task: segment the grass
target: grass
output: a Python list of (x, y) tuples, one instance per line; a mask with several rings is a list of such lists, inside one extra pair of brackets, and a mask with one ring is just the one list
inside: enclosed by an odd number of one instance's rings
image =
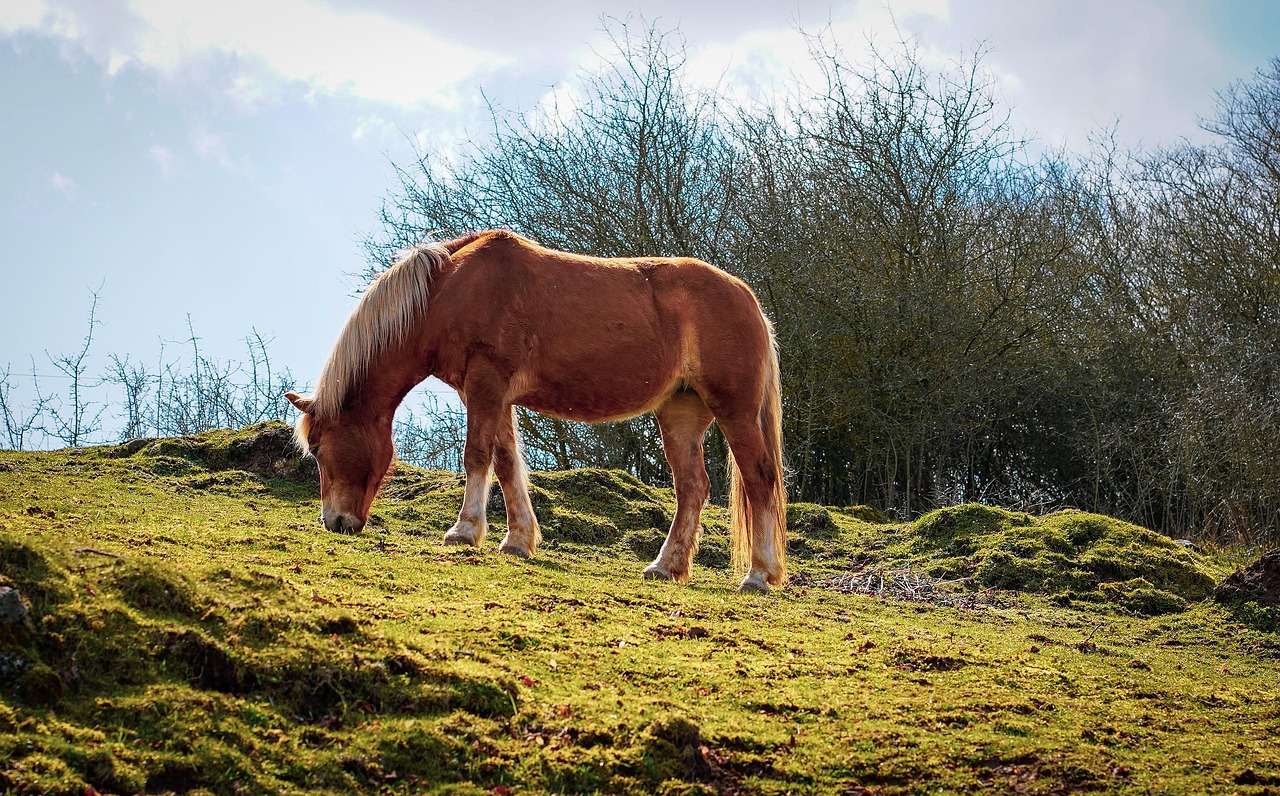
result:
[[(401, 468), (374, 506), (375, 520), (360, 536), (328, 534), (319, 527), (315, 484), (290, 457), (281, 427), (79, 451), (0, 454), (0, 586), (17, 587), (30, 607), (30, 624), (0, 625), (0, 787), (11, 793), (762, 793), (1280, 793), (1280, 640), (1268, 609), (1229, 610), (1202, 598), (1229, 568), (1139, 528), (1095, 515), (1062, 513), (1039, 518), (976, 505), (947, 509), (910, 524), (887, 523), (871, 509), (793, 505), (790, 515), (795, 586), (765, 597), (739, 595), (728, 562), (723, 509), (708, 507), (704, 540), (688, 586), (640, 579), (674, 507), (672, 495), (608, 470), (534, 475), (534, 501), (547, 541), (527, 563), (495, 553), (504, 513), (494, 497), (488, 550), (460, 550), (439, 544), (462, 495), (459, 476)], [(991, 606), (964, 610), (843, 593), (822, 586), (831, 574), (904, 562), (934, 577), (965, 578), (969, 588), (994, 590)]]

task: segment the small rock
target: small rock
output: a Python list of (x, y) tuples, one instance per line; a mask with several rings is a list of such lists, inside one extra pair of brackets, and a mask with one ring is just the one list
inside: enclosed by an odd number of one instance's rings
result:
[(19, 625), (26, 625), (30, 624), (29, 612), (19, 591), (15, 588), (8, 586), (0, 586), (0, 624)]
[(22, 676), (32, 668), (32, 662), (16, 652), (2, 652), (0, 656), (0, 686), (7, 686), (19, 682)]

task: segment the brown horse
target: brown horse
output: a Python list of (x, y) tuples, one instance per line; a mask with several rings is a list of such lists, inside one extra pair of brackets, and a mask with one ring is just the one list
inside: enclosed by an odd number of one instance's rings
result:
[(532, 555), (542, 538), (529, 496), (512, 410), (517, 405), (557, 417), (590, 422), (611, 421), (651, 411), (657, 419), (674, 483), (678, 508), (658, 557), (644, 571), (645, 578), (687, 580), (700, 529), (700, 513), (709, 493), (702, 441), (712, 419), (718, 421), (732, 452), (731, 525), (735, 564), (746, 573), (739, 589), (759, 592), (784, 582), (786, 535), (778, 364), (772, 329), (751, 289), (737, 278), (694, 258), (603, 259), (553, 251), (507, 231), (491, 231), (413, 248), (373, 282), (347, 322), (323, 370), (314, 397), (286, 396), (302, 414), (295, 429), (300, 446), (316, 458), (321, 476), (322, 522), (330, 531), (361, 530), (393, 457), (392, 415), (411, 388), (432, 374), (457, 390), (466, 407), (465, 492), (457, 523), (443, 537), (446, 544), (480, 545), (487, 529), (486, 506), (491, 474), (495, 471), (507, 505), (507, 533), (498, 550), (523, 558)]

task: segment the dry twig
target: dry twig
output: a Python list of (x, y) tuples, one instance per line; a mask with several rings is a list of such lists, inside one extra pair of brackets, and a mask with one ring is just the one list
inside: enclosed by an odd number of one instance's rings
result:
[(913, 569), (909, 564), (900, 566), (888, 565), (863, 567), (823, 579), (822, 586), (845, 593), (856, 593), (959, 608), (971, 608), (994, 604), (994, 591), (989, 589), (976, 591), (965, 589), (966, 584), (972, 581), (972, 577), (945, 579), (932, 577)]

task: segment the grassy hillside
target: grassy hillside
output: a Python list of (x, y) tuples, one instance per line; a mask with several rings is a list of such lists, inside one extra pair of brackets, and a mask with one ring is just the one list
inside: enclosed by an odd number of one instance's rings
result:
[(656, 551), (674, 506), (671, 494), (606, 470), (534, 474), (534, 501), (547, 542), (537, 558), (526, 562), (496, 555), (503, 514), (499, 497), (492, 502), (490, 547), (476, 551), (440, 546), (463, 489), (458, 475), (401, 468), (375, 504), (371, 527), (355, 537), (323, 531), (309, 465), (287, 457), (287, 429), (266, 428), (55, 454), (0, 453), (0, 586), (20, 591), (28, 620), (0, 624), (0, 786), (12, 793), (166, 792), (259, 793), (844, 793), (1027, 792), (1280, 793), (1280, 647), (1275, 611), (1248, 605), (1230, 611), (1203, 599), (1229, 568), (1143, 529), (1096, 515), (1064, 512), (1039, 518), (977, 505), (939, 511), (910, 524), (889, 524), (867, 508), (791, 507), (793, 585), (766, 597), (738, 595), (728, 560), (723, 511), (711, 506), (690, 585), (643, 581), (639, 572)]

